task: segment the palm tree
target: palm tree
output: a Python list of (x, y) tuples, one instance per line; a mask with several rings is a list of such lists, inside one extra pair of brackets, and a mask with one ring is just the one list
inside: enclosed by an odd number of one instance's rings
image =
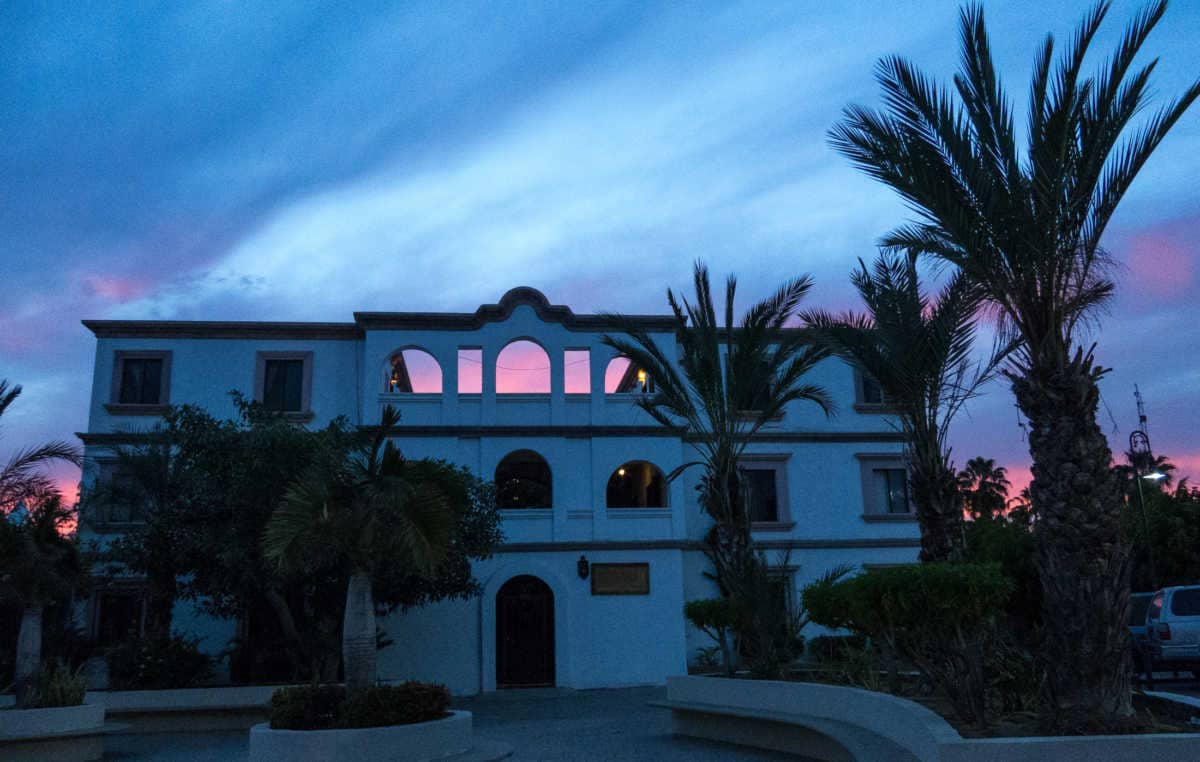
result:
[(884, 58), (877, 71), (887, 106), (885, 112), (852, 105), (831, 133), (831, 144), (869, 174), (899, 192), (919, 218), (884, 237), (884, 246), (928, 255), (954, 265), (981, 288), (1003, 324), (1021, 341), (1005, 371), (1030, 430), (1036, 559), (1044, 594), (1045, 625), (1039, 656), (1046, 673), (1041, 696), (1043, 722), (1058, 727), (1124, 723), (1132, 714), (1125, 622), (1129, 603), (1129, 548), (1121, 536), (1121, 489), (1111, 470), (1111, 452), (1096, 419), (1101, 368), (1079, 334), (1115, 291), (1100, 240), (1123, 195), (1157, 146), (1200, 93), (1200, 82), (1144, 121), (1132, 136), (1121, 138), (1148, 98), (1148, 84), (1155, 62), (1133, 70), (1133, 59), (1166, 10), (1165, 0), (1155, 0), (1129, 24), (1113, 57), (1091, 78), (1080, 73), (1086, 53), (1110, 5), (1103, 1), (1088, 13), (1056, 64), (1053, 37), (1047, 37), (1034, 62), (1025, 150), (1020, 152), (1012, 105), (997, 77), (981, 8), (971, 5), (961, 12), (962, 69), (951, 90), (939, 86), (901, 57)]
[(387, 405), (379, 428), (351, 454), (329, 453), (293, 484), (280, 507), (273, 513), (264, 533), (264, 553), (287, 568), (297, 569), (320, 558), (340, 561), (349, 573), (342, 636), (342, 649), (347, 691), (354, 691), (371, 686), (376, 680), (376, 625), (372, 580), (383, 563), (406, 563), (417, 574), (430, 574), (445, 557), (452, 538), (456, 517), (469, 504), (468, 486), (454, 467), (439, 461), (404, 459), (387, 437), (401, 416)]
[(1177, 466), (1169, 460), (1167, 456), (1148, 453), (1139, 453), (1129, 450), (1124, 453), (1128, 463), (1114, 465), (1113, 470), (1121, 484), (1124, 494), (1131, 494), (1135, 489), (1135, 478), (1142, 478), (1150, 474), (1162, 474), (1161, 478), (1154, 478), (1154, 485), (1160, 489), (1171, 486)]
[[(81, 461), (81, 456), (77, 448), (65, 442), (55, 441), (49, 443), (20, 450), (0, 469), (0, 512), (7, 514), (21, 502), (36, 501), (55, 492), (53, 483), (42, 470), (45, 466), (56, 461), (63, 461), (79, 466)], [(18, 384), (10, 388), (7, 379), (0, 379), (0, 418), (21, 393), (23, 388)]]
[(75, 520), (75, 511), (62, 505), (59, 494), (44, 495), (35, 503), (25, 504), (0, 518), (0, 586), (0, 599), (16, 600), (22, 607), (22, 615), (18, 634), (15, 670), (15, 688), (17, 703), (23, 703), (29, 684), (39, 669), (41, 659), (42, 625), (45, 608), (57, 599), (71, 592), (85, 575), (76, 539), (64, 533)]
[(997, 466), (993, 459), (978, 456), (969, 460), (964, 469), (959, 472), (957, 478), (959, 487), (967, 509), (975, 519), (993, 518), (1003, 513), (1007, 503), (1011, 483), (1007, 478), (1007, 471), (1005, 467)]
[(962, 513), (947, 438), (950, 422), (965, 403), (992, 374), (1007, 350), (997, 347), (987, 361), (977, 366), (971, 358), (979, 299), (979, 291), (960, 275), (952, 278), (932, 303), (921, 290), (915, 259), (882, 256), (870, 271), (863, 262), (851, 278), (869, 313), (836, 316), (823, 312), (805, 313), (805, 319), (823, 342), (879, 384), (905, 435), (910, 484), (921, 532), (923, 561), (940, 561), (961, 558), (963, 551)]
[(671, 480), (689, 466), (702, 465), (701, 505), (715, 523), (707, 541), (720, 584), (727, 586), (756, 562), (750, 548), (750, 518), (737, 464), (751, 441), (765, 424), (781, 415), (789, 403), (808, 400), (829, 414), (834, 405), (823, 388), (803, 382), (806, 374), (828, 353), (805, 332), (784, 328), (811, 287), (810, 277), (791, 279), (770, 297), (754, 305), (735, 323), (736, 278), (730, 276), (726, 283), (723, 320), (719, 322), (706, 267), (697, 262), (694, 269), (695, 304), (668, 291), (667, 297), (676, 321), (677, 366), (674, 353), (660, 346), (635, 319), (611, 315), (627, 336), (603, 336), (602, 341), (648, 374), (654, 391), (639, 398), (637, 404), (663, 426), (686, 430), (694, 439), (701, 460), (685, 464), (668, 475)]

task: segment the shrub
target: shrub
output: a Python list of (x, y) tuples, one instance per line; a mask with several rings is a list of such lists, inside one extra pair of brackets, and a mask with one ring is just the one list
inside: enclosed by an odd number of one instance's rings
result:
[(114, 648), (108, 655), (110, 685), (114, 689), (155, 689), (195, 687), (201, 685), (212, 676), (212, 659), (198, 650), (199, 640), (176, 634), (166, 638), (130, 640)]
[(812, 638), (809, 642), (809, 655), (816, 661), (823, 663), (831, 663), (845, 661), (850, 657), (852, 651), (856, 652), (862, 650), (866, 647), (866, 638), (861, 635), (823, 635)]
[(269, 713), (270, 728), (276, 729), (307, 730), (326, 729), (336, 727), (339, 708), (345, 700), (345, 689), (340, 686), (302, 686), (278, 689), (273, 693)]
[(340, 728), (362, 728), (409, 724), (437, 719), (447, 715), (451, 696), (445, 686), (411, 681), (395, 686), (373, 686), (349, 695), (342, 686), (308, 686), (278, 689), (273, 695), (270, 710), (270, 725), (273, 729), (316, 730)]
[(712, 598), (689, 601), (684, 606), (684, 616), (691, 624), (705, 633), (716, 642), (726, 672), (732, 675), (736, 668), (733, 646), (734, 632), (738, 625), (739, 615), (729, 598)]
[(832, 628), (845, 628), (875, 640), (895, 654), (910, 661), (947, 696), (962, 721), (987, 724), (989, 687), (985, 668), (996, 641), (996, 618), (1007, 602), (1013, 585), (1002, 573), (998, 564), (961, 564), (933, 563), (875, 570), (838, 582), (819, 582), (804, 589), (803, 598), (811, 621)]
[(66, 663), (58, 662), (52, 666), (45, 663), (35, 675), (24, 696), (20, 708), (28, 709), (78, 706), (83, 703), (86, 690), (86, 677), (81, 670), (72, 670)]
[(339, 728), (360, 728), (417, 723), (441, 718), (447, 714), (450, 703), (450, 692), (442, 685), (410, 681), (397, 686), (373, 686), (350, 695), (342, 705), (339, 720)]

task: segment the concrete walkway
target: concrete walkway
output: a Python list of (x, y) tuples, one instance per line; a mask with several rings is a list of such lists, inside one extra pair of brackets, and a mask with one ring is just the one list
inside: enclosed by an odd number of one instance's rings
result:
[[(780, 760), (796, 758), (733, 746), (671, 737), (669, 710), (648, 706), (648, 702), (665, 700), (665, 687), (647, 687), (591, 691), (549, 690), (506, 691), (477, 698), (456, 700), (455, 707), (473, 711), (476, 736), (505, 741), (515, 748), (512, 760), (642, 760), (691, 762), (753, 760)], [(108, 737), (105, 760), (154, 760), (164, 762), (237, 762), (247, 757), (247, 732), (182, 735), (121, 735)]]

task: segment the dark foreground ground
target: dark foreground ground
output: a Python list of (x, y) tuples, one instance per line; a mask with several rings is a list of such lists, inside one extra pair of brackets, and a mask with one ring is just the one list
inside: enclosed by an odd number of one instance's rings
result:
[[(793, 759), (797, 758), (732, 746), (675, 738), (670, 735), (670, 713), (664, 709), (648, 706), (648, 702), (665, 700), (665, 688), (649, 687), (592, 691), (540, 690), (502, 692), (479, 698), (455, 701), (455, 707), (473, 712), (476, 736), (509, 742), (514, 748), (513, 760), (642, 760), (691, 762)], [(108, 737), (104, 760), (161, 760), (165, 762), (239, 762), (247, 757), (248, 735), (244, 732), (183, 735), (121, 735)]]

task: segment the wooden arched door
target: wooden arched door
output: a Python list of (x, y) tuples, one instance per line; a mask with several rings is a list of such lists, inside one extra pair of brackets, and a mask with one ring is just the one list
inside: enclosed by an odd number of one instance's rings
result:
[(497, 594), (496, 607), (496, 680), (498, 688), (553, 686), (555, 682), (555, 645), (553, 593), (547, 584), (537, 577), (525, 575), (512, 578), (501, 587)]

